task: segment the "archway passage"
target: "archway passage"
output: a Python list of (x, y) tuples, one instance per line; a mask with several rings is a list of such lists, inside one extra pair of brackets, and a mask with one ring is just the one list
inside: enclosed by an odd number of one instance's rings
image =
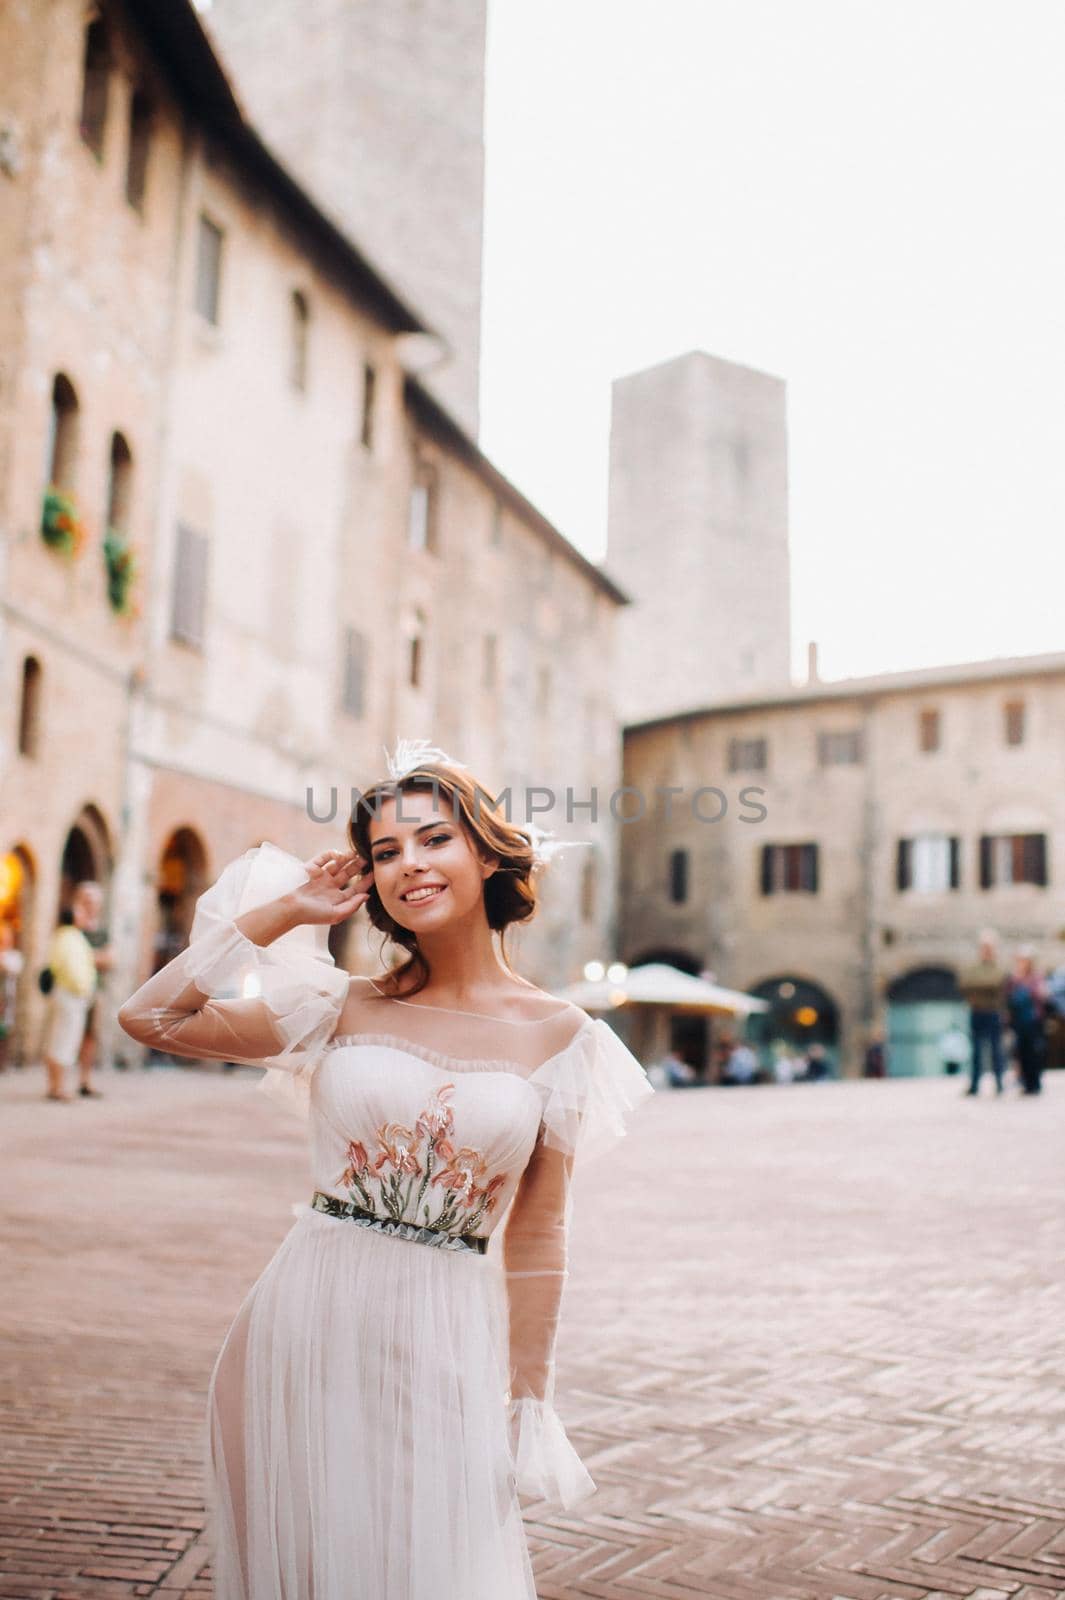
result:
[(90, 802), (84, 806), (69, 831), (64, 843), (60, 868), (59, 914), (70, 909), (74, 890), (79, 882), (90, 880), (100, 883), (106, 897), (112, 871), (113, 857), (109, 831), (101, 812)]
[(947, 967), (928, 966), (914, 969), (895, 978), (887, 989), (887, 1072), (889, 1076), (926, 1076), (961, 1072), (968, 1068), (970, 1058), (968, 1009), (961, 997), (954, 971)]
[(812, 1052), (815, 1058), (822, 1057), (830, 1072), (839, 1073), (839, 1008), (827, 991), (814, 981), (786, 974), (752, 985), (747, 992), (770, 1003), (768, 1011), (750, 1015), (747, 1026), (748, 1038), (758, 1052), (762, 1065), (771, 1070), (782, 1056), (808, 1060)]
[(24, 845), (16, 844), (0, 856), (0, 1070), (11, 1064), (21, 1065), (29, 1056), (27, 1021), (32, 975), (29, 956), (33, 946), (36, 875), (32, 856)]
[(205, 889), (208, 877), (206, 849), (198, 833), (190, 827), (182, 826), (172, 831), (161, 853), (157, 874), (157, 926), (153, 946), (153, 974), (187, 947), (197, 900)]

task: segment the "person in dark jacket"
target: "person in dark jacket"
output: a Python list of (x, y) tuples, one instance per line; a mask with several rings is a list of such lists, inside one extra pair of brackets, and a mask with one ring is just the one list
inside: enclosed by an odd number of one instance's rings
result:
[(990, 1054), (997, 1094), (1003, 1093), (1004, 1058), (1002, 1032), (1007, 973), (999, 963), (996, 937), (991, 930), (985, 930), (980, 936), (979, 961), (961, 970), (958, 981), (961, 995), (970, 1008), (971, 1048), (971, 1080), (967, 1095), (978, 1095), (986, 1050)]
[(1016, 955), (1013, 972), (1007, 984), (1006, 1001), (1010, 1024), (1014, 1034), (1024, 1094), (1037, 1094), (1041, 1092), (1041, 1078), (1045, 1045), (1045, 1026), (1047, 991), (1046, 979), (1038, 972), (1032, 947), (1025, 947)]

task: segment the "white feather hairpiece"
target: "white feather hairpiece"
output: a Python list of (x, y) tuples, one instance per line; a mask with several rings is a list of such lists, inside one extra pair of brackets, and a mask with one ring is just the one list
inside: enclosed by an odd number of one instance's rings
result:
[(566, 849), (592, 843), (588, 840), (560, 840), (551, 832), (543, 830), (537, 824), (529, 822), (521, 826), (521, 831), (530, 836), (533, 853), (533, 871), (540, 870)]
[(419, 767), (431, 764), (441, 764), (464, 769), (464, 764), (456, 760), (426, 739), (397, 739), (395, 755), (390, 755), (386, 746), (384, 752), (388, 773), (392, 780), (400, 779)]

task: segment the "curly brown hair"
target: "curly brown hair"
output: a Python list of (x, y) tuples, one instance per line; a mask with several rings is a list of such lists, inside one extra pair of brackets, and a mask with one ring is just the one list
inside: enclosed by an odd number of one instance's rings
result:
[[(501, 955), (509, 971), (514, 971), (506, 951), (506, 930), (511, 924), (529, 921), (537, 910), (537, 894), (533, 877), (534, 855), (532, 837), (497, 813), (499, 801), (465, 771), (439, 763), (427, 763), (395, 780), (382, 780), (360, 794), (354, 804), (348, 822), (348, 842), (368, 863), (371, 859), (370, 822), (379, 817), (383, 803), (406, 792), (431, 790), (438, 805), (460, 824), (475, 853), (483, 860), (495, 859), (500, 865), (484, 882), (483, 897), (488, 926), (501, 934)], [(413, 977), (412, 987), (403, 989), (404, 995), (420, 992), (428, 983), (431, 970), (413, 932), (395, 921), (385, 910), (375, 885), (371, 886), (365, 908), (371, 925), (385, 935), (381, 949), (390, 941), (406, 950), (409, 958), (391, 973), (396, 986)]]

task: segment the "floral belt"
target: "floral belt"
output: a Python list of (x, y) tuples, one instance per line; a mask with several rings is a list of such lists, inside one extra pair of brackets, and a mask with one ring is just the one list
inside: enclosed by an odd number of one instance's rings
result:
[(382, 1233), (448, 1250), (461, 1250), (484, 1254), (488, 1246), (488, 1237), (472, 1234), (451, 1234), (443, 1230), (404, 1221), (389, 1217), (381, 1217), (351, 1201), (344, 1201), (320, 1191), (316, 1191), (311, 1204), (313, 1210), (338, 1218), (343, 1218)]

